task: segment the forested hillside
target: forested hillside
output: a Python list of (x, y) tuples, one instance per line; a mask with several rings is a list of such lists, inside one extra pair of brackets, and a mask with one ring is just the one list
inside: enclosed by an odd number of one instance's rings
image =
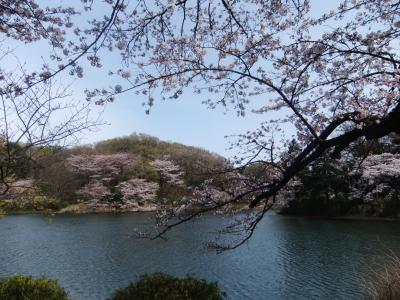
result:
[[(167, 207), (185, 206), (202, 205), (205, 200), (224, 201), (232, 195), (250, 187), (254, 181), (274, 181), (278, 177), (270, 165), (261, 163), (250, 164), (245, 168), (235, 168), (225, 158), (203, 149), (163, 141), (151, 136), (140, 134), (134, 134), (130, 136), (103, 141), (96, 144), (69, 148), (53, 148), (47, 147), (35, 149), (28, 153), (22, 151), (12, 164), (15, 182), (1, 199), (0, 208), (8, 212), (17, 211), (35, 211), (58, 210), (66, 206), (79, 205), (76, 210), (93, 211), (127, 210), (134, 211), (154, 210)], [(283, 214), (291, 214), (322, 216), (349, 216), (398, 217), (400, 210), (400, 143), (397, 134), (372, 143), (364, 141), (354, 144), (336, 160), (325, 154), (304, 170), (282, 191), (278, 195), (276, 208)], [(298, 146), (294, 142), (291, 146), (294, 155)]]
[(7, 194), (3, 196), (2, 207), (6, 210), (29, 210), (58, 209), (66, 205), (83, 202), (92, 207), (111, 207), (119, 209), (153, 209), (158, 205), (165, 205), (189, 195), (216, 169), (220, 170), (228, 167), (228, 162), (222, 157), (203, 149), (162, 141), (154, 137), (142, 134), (134, 134), (127, 137), (117, 138), (100, 142), (96, 144), (71, 148), (53, 148), (47, 147), (37, 150), (29, 157), (16, 157), (15, 170), (16, 181)]

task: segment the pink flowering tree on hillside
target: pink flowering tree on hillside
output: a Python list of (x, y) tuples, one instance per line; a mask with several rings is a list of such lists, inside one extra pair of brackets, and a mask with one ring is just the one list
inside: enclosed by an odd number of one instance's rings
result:
[(95, 203), (103, 201), (108, 201), (111, 199), (112, 195), (110, 188), (100, 181), (93, 180), (86, 184), (78, 190), (76, 192), (77, 195), (82, 197)]
[(108, 154), (86, 155), (73, 155), (67, 159), (73, 171), (88, 175), (91, 178), (101, 178), (102, 181), (109, 181), (117, 178), (121, 176), (125, 168), (131, 166), (135, 165), (136, 159), (132, 155), (125, 153), (117, 153), (115, 154)]
[[(373, 155), (369, 156), (361, 163), (359, 167), (352, 172), (351, 176), (358, 178), (358, 183), (353, 188), (350, 194), (350, 200), (360, 200), (366, 203), (377, 206), (388, 207), (392, 205), (398, 206), (400, 203), (399, 195), (400, 191), (399, 187), (400, 181), (400, 154), (383, 153), (385, 154)], [(379, 213), (379, 209), (376, 209)]]
[(169, 186), (183, 186), (184, 184), (183, 177), (184, 173), (180, 166), (175, 162), (168, 156), (164, 156), (163, 158), (154, 160), (155, 161), (150, 162), (150, 166), (157, 172), (159, 180), (160, 192), (160, 197), (165, 196), (165, 189)]
[(133, 178), (126, 181), (124, 181), (118, 184), (117, 188), (121, 192), (123, 199), (124, 206), (131, 207), (142, 207), (145, 205), (149, 206), (149, 202), (151, 204), (150, 207), (155, 207), (156, 205), (154, 201), (156, 199), (158, 190), (159, 190), (159, 185), (155, 182), (151, 182), (144, 179), (137, 178)]
[[(156, 199), (160, 184), (140, 178), (132, 177), (131, 173), (134, 168), (138, 158), (126, 153), (117, 153), (115, 154), (79, 155), (74, 155), (68, 158), (69, 165), (74, 172), (81, 175), (87, 176), (88, 182), (77, 191), (77, 195), (81, 196), (94, 205), (112, 203), (119, 208), (131, 208), (152, 209), (156, 208)], [(169, 175), (170, 180), (179, 181), (170, 173), (164, 173)]]
[(88, 183), (78, 190), (77, 194), (95, 203), (101, 201), (111, 201), (114, 199), (115, 191), (115, 187), (122, 178), (124, 170), (129, 167), (131, 167), (135, 164), (136, 160), (133, 156), (125, 153), (118, 153), (116, 154), (82, 155), (73, 155), (67, 159), (72, 171), (78, 174), (85, 175), (88, 179)]

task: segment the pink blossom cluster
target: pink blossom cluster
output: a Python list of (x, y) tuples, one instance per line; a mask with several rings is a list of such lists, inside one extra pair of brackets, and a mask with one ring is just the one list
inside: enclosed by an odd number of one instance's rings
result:
[[(88, 177), (89, 181), (77, 191), (78, 195), (93, 202), (112, 201), (118, 193), (122, 196), (121, 205), (128, 207), (135, 207), (142, 206), (151, 202), (156, 199), (160, 187), (159, 183), (146, 180), (142, 178), (138, 178), (131, 174), (128, 179), (124, 171), (130, 168), (130, 175), (134, 170), (135, 164), (139, 158), (127, 153), (116, 153), (114, 154), (76, 155), (70, 156), (67, 160), (72, 171), (76, 173), (84, 175)], [(150, 162), (150, 167), (159, 172), (160, 177), (164, 183), (172, 185), (184, 185), (183, 178), (184, 173), (178, 165), (167, 157)]]
[(147, 203), (155, 199), (156, 198), (159, 187), (158, 183), (148, 181), (144, 179), (137, 178), (133, 178), (126, 181), (124, 181), (118, 184), (117, 187), (123, 195), (123, 199), (126, 204), (131, 205)]
[(383, 153), (379, 155), (371, 155), (366, 158), (360, 166), (362, 178), (369, 181), (373, 181), (379, 178), (385, 177), (394, 178), (400, 178), (400, 154)]
[(378, 203), (386, 198), (391, 197), (398, 192), (398, 186), (400, 179), (400, 154), (382, 153), (384, 154), (372, 155), (368, 156), (361, 164), (359, 168), (350, 173), (354, 176), (360, 176), (360, 182), (355, 186), (353, 186), (350, 195), (350, 199), (361, 199), (366, 202), (373, 202)]
[(177, 164), (167, 156), (165, 156), (161, 159), (157, 159), (151, 162), (150, 164), (159, 174), (161, 180), (167, 183), (175, 185), (183, 185), (184, 183), (183, 179), (184, 173), (181, 169), (179, 165)]
[(134, 157), (126, 153), (118, 153), (114, 154), (85, 155), (73, 155), (67, 159), (67, 160), (73, 171), (79, 173), (88, 175), (92, 178), (96, 179), (97, 178), (103, 181), (109, 181), (114, 178), (120, 176), (124, 168), (134, 165), (136, 161)]

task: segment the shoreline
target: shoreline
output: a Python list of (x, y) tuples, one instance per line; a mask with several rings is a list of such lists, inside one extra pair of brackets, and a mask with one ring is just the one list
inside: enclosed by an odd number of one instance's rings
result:
[(292, 214), (294, 215), (276, 213), (276, 214), (286, 218), (293, 218), (314, 219), (334, 220), (343, 221), (366, 221), (387, 222), (399, 222), (400, 218), (388, 217), (367, 216), (357, 215), (335, 216), (322, 216), (324, 215), (318, 216), (300, 215)]
[[(109, 207), (88, 208), (78, 204), (73, 204), (57, 211), (10, 211), (0, 214), (0, 218), (5, 216), (22, 215), (48, 215), (52, 216), (61, 215), (82, 215), (105, 214), (132, 214), (154, 212), (161, 211), (161, 208), (153, 207), (134, 208), (126, 209), (120, 209)], [(335, 216), (317, 216), (280, 214), (279, 212), (273, 211), (275, 215), (278, 215), (287, 218), (315, 219), (326, 220), (349, 221), (386, 222), (399, 222), (400, 218), (388, 217), (365, 216), (359, 215)], [(246, 210), (244, 207), (239, 212)]]
[(93, 208), (94, 207), (89, 207), (83, 203), (78, 203), (76, 204), (72, 204), (59, 210), (53, 213), (58, 214), (84, 214), (119, 213), (129, 213), (148, 212), (152, 212), (160, 210), (157, 206), (147, 206), (132, 208), (119, 208), (102, 206)]

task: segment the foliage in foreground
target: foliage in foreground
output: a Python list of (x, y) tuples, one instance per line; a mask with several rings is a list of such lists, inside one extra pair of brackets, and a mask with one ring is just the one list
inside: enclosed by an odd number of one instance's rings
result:
[(0, 300), (67, 300), (69, 299), (64, 289), (54, 280), (47, 279), (43, 277), (38, 278), (34, 278), (30, 276), (17, 275), (13, 277), (0, 279)]
[(154, 300), (158, 299), (169, 300), (220, 300), (225, 299), (225, 294), (220, 292), (217, 283), (208, 283), (203, 280), (198, 280), (191, 277), (182, 278), (178, 278), (162, 273), (158, 273), (150, 275), (145, 275), (139, 278), (137, 282), (131, 284), (127, 287), (116, 291), (110, 300)]
[(375, 273), (375, 277), (367, 287), (367, 290), (373, 300), (395, 300), (400, 299), (400, 258), (396, 257), (391, 257), (390, 261), (385, 267), (382, 271)]

